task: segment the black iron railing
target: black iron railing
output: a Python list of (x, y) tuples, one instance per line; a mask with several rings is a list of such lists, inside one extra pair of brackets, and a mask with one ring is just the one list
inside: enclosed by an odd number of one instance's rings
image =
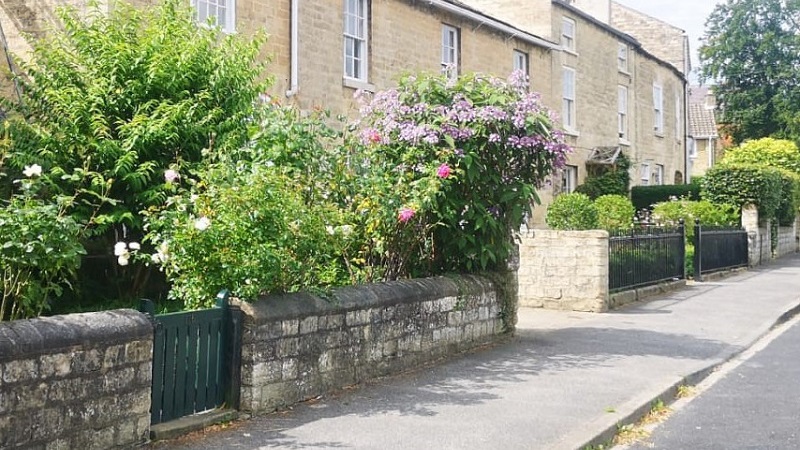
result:
[(609, 288), (612, 292), (644, 286), (670, 280), (685, 278), (684, 260), (685, 256), (685, 229), (682, 221), (677, 228), (670, 228), (640, 225), (629, 231), (611, 233), (609, 244)]
[(746, 230), (738, 227), (714, 227), (701, 225), (698, 219), (695, 223), (693, 242), (694, 248), (694, 279), (702, 282), (702, 276), (709, 273), (748, 265), (748, 239)]

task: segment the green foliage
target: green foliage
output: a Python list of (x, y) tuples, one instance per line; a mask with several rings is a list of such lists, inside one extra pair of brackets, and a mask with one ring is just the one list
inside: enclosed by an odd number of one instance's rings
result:
[(654, 204), (652, 212), (652, 217), (657, 223), (669, 226), (677, 226), (682, 218), (686, 227), (686, 234), (689, 239), (694, 235), (694, 228), (695, 220), (699, 219), (701, 224), (709, 226), (738, 226), (740, 219), (740, 209), (728, 204), (716, 204), (706, 200), (697, 201), (685, 200), (676, 200)]
[(701, 197), (714, 203), (734, 205), (739, 208), (747, 204), (753, 204), (757, 206), (761, 217), (767, 219), (776, 218), (781, 204), (782, 192), (782, 176), (777, 169), (762, 166), (726, 163), (713, 166), (706, 174), (701, 189)]
[(781, 197), (776, 214), (776, 218), (780, 226), (789, 226), (793, 224), (798, 213), (798, 209), (800, 206), (800, 175), (796, 172), (780, 169), (778, 169), (781, 176)]
[(109, 6), (92, 5), (86, 15), (70, 9), (58, 9), (61, 25), (34, 42), (31, 61), (23, 65), (25, 76), (21, 78), (25, 98), (19, 112), (27, 121), (13, 121), (13, 150), (8, 163), (17, 168), (36, 163), (46, 168), (43, 182), (53, 191), (72, 195), (79, 192), (75, 208), (70, 213), (79, 221), (90, 221), (98, 234), (121, 223), (129, 230), (141, 229), (140, 211), (165, 201), (170, 187), (164, 178), (165, 170), (190, 170), (210, 152), (223, 153), (239, 147), (246, 141), (246, 128), (241, 125), (252, 116), (252, 106), (265, 86), (257, 81), (262, 69), (256, 61), (263, 38), (246, 41), (239, 35), (222, 35), (217, 29), (197, 25), (189, 4), (179, 0), (165, 0), (154, 7), (142, 10), (123, 2), (115, 2)]
[[(247, 141), (259, 95), (264, 92), (269, 80), (262, 81), (263, 64), (259, 62), (263, 35), (250, 39), (196, 23), (189, 3), (179, 0), (164, 0), (144, 10), (120, 1), (105, 5), (93, 4), (85, 11), (58, 9), (59, 26), (32, 42), (34, 48), (29, 62), (22, 64), (24, 74), (20, 79), (24, 96), (8, 123), (6, 180), (17, 178), (24, 167), (36, 164), (45, 168), (40, 181), (46, 188), (43, 195), (48, 199), (61, 195), (75, 198), (63, 212), (87, 227), (83, 247), (90, 252), (68, 297), (78, 303), (86, 303), (82, 293), (98, 298), (135, 298), (143, 294), (152, 274), (138, 263), (133, 267), (118, 266), (110, 249), (116, 240), (138, 241), (144, 236), (142, 210), (162, 205), (181, 181), (188, 181), (195, 170), (239, 150)], [(16, 188), (2, 179), (0, 193), (10, 195)]]
[(583, 184), (576, 187), (576, 192), (585, 194), (593, 200), (604, 195), (618, 195), (627, 196), (629, 188), (630, 180), (629, 170), (630, 166), (630, 162), (626, 155), (620, 154), (615, 165), (609, 166), (596, 167), (589, 175)]
[(672, 185), (635, 186), (631, 188), (631, 200), (637, 211), (645, 209), (650, 209), (654, 204), (675, 199), (679, 199), (700, 200), (700, 188), (699, 184), (694, 184), (694, 177), (693, 184)]
[(203, 184), (196, 186), (185, 194), (174, 197), (169, 206), (149, 221), (148, 241), (156, 250), (155, 254), (142, 256), (160, 264), (172, 283), (171, 298), (181, 300), (190, 308), (212, 306), (215, 293), (225, 287), (244, 299), (254, 299), (265, 292), (289, 292), (307, 288), (344, 284), (350, 279), (336, 256), (339, 252), (335, 240), (345, 243), (348, 238), (346, 229), (329, 227), (324, 208), (315, 208), (304, 203), (302, 184), (279, 168), (244, 163), (232, 166), (227, 164), (215, 165), (202, 173)]
[(586, 230), (595, 229), (599, 228), (598, 211), (594, 203), (587, 195), (580, 193), (560, 194), (549, 207), (547, 213), (546, 222), (549, 227), (556, 230)]
[(78, 242), (83, 227), (63, 211), (72, 204), (73, 198), (59, 198), (49, 202), (36, 196), (42, 185), (32, 178), (18, 181), (22, 192), (14, 195), (7, 201), (3, 201), (0, 210), (0, 228), (4, 242), (0, 248), (0, 271), (3, 283), (3, 293), (0, 305), (0, 321), (7, 319), (12, 320), (37, 316), (50, 307), (51, 302), (62, 294), (63, 290), (73, 280), (81, 258), (85, 251)]
[(700, 50), (701, 76), (716, 83), (714, 91), (720, 106), (721, 121), (736, 143), (766, 136), (799, 138), (800, 134), (800, 86), (797, 82), (800, 63), (800, 37), (798, 33), (797, 20), (800, 10), (800, 3), (781, 0), (730, 0), (726, 2), (719, 2), (706, 22), (706, 30)]
[(764, 165), (788, 170), (800, 174), (800, 151), (794, 142), (787, 140), (782, 140), (770, 138), (764, 138), (760, 139), (747, 141), (737, 147), (727, 150), (723, 159), (723, 163)]
[(503, 268), (511, 251), (513, 230), (517, 230), (536, 197), (535, 191), (554, 170), (562, 166), (568, 149), (537, 94), (528, 92), (524, 77), (517, 73), (505, 81), (478, 75), (465, 75), (453, 81), (442, 75), (409, 76), (400, 80), (397, 89), (377, 93), (371, 98), (362, 97), (362, 116), (354, 128), (349, 141), (351, 183), (344, 184), (340, 198), (348, 199), (344, 206), (358, 230), (363, 230), (365, 245), (358, 251), (362, 258), (386, 279), (410, 275)]
[(604, 195), (594, 200), (594, 204), (597, 211), (599, 228), (610, 231), (628, 229), (632, 228), (633, 219), (636, 211), (632, 203), (627, 197), (620, 195)]

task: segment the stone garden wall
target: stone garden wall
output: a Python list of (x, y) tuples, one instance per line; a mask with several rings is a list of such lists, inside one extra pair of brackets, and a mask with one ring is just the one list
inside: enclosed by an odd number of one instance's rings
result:
[(149, 434), (153, 328), (146, 316), (132, 310), (116, 310), (0, 323), (0, 448), (106, 449), (111, 448), (129, 448), (145, 442)]
[(322, 394), (329, 391), (379, 376), (411, 369), (446, 356), (493, 340), (505, 330), (500, 297), (494, 283), (485, 278), (469, 276), (450, 278), (432, 278), (385, 283), (338, 289), (326, 300), (305, 293), (268, 297), (255, 303), (239, 305), (245, 314), (242, 353), (241, 410), (250, 413), (266, 413)]
[(560, 231), (535, 229), (522, 234), (519, 249), (519, 305), (525, 307), (598, 312), (604, 311), (608, 308), (609, 234), (601, 230), (579, 231)]

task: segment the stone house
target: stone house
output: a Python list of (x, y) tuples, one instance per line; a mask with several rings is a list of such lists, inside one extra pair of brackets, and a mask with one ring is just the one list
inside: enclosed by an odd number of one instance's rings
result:
[[(225, 31), (249, 34), (265, 27), (270, 35), (265, 52), (272, 56), (268, 69), (276, 81), (269, 95), (305, 109), (324, 107), (334, 114), (355, 115), (355, 90), (375, 91), (391, 87), (402, 73), (420, 71), (437, 72), (452, 64), (459, 73), (481, 72), (503, 77), (520, 68), (530, 75), (532, 89), (542, 94), (543, 103), (560, 114), (571, 145), (576, 149), (564, 171), (553, 175), (551, 184), (539, 193), (544, 205), (534, 210), (533, 225), (542, 225), (547, 204), (559, 193), (571, 191), (586, 178), (588, 165), (620, 150), (632, 160), (632, 185), (682, 182), (686, 171), (685, 67), (677, 68), (669, 50), (659, 54), (645, 46), (636, 34), (623, 32), (613, 22), (619, 8), (608, 0), (360, 0), (192, 0), (200, 18), (216, 17)], [(52, 9), (60, 0), (5, 0), (0, 3), (0, 19), (13, 52), (24, 55), (27, 50), (22, 33), (45, 29), (53, 19)], [(66, 0), (80, 8), (87, 0)]]
[[(605, 162), (620, 150), (633, 162), (630, 172), (632, 185), (684, 183), (686, 171), (686, 74), (689, 70), (687, 42), (683, 31), (647, 16), (636, 22), (630, 20), (628, 9), (608, 0), (465, 0), (470, 4), (514, 25), (559, 42), (561, 49), (555, 68), (560, 73), (551, 87), (553, 98), (561, 98), (561, 105), (554, 105), (561, 114), (564, 127), (575, 150), (562, 174), (555, 174), (552, 190), (540, 194), (545, 204), (561, 192), (570, 192), (586, 179), (587, 168), (595, 163)], [(655, 40), (649, 38), (651, 29), (667, 34), (681, 45), (658, 47)], [(534, 226), (543, 223), (544, 208), (539, 208), (534, 217)], [(646, 46), (640, 35), (648, 38)]]
[(715, 117), (716, 100), (709, 86), (691, 86), (689, 100), (689, 137), (688, 152), (690, 164), (690, 176), (701, 176), (722, 157), (722, 147)]

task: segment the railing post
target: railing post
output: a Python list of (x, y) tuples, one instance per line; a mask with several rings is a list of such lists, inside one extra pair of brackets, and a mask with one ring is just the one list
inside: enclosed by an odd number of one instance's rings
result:
[(681, 275), (680, 279), (685, 280), (686, 278), (686, 267), (685, 263), (686, 249), (686, 225), (684, 220), (680, 218), (679, 222), (679, 226), (681, 237), (681, 243), (679, 251), (680, 261), (680, 271)]
[(151, 300), (147, 299), (140, 299), (139, 306), (139, 311), (148, 315), (152, 319), (155, 315), (155, 304)]
[(242, 311), (237, 307), (231, 307), (229, 302), (230, 292), (222, 289), (217, 296), (215, 307), (224, 309), (222, 330), (224, 338), (223, 345), (223, 364), (222, 371), (224, 390), (223, 394), (226, 407), (237, 409), (239, 407), (240, 387), (241, 361)]
[(702, 283), (702, 269), (701, 265), (702, 243), (702, 229), (700, 221), (698, 218), (696, 218), (694, 228), (694, 235), (693, 239), (694, 243), (694, 259), (693, 257), (694, 265), (694, 280)]

